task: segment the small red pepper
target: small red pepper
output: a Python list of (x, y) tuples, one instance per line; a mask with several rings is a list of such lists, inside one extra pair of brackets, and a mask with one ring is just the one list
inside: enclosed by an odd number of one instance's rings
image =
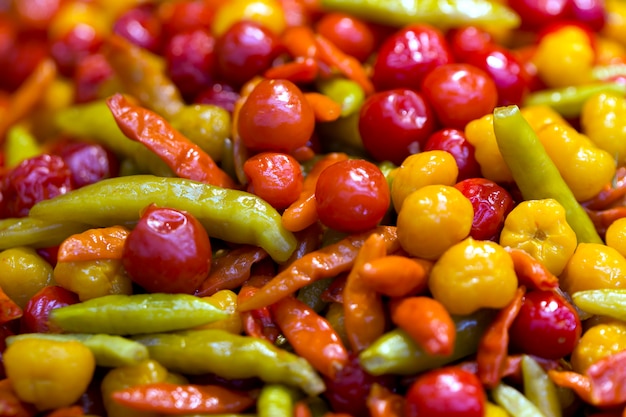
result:
[(33, 332), (44, 333), (61, 332), (61, 328), (52, 327), (49, 318), (50, 311), (54, 309), (78, 303), (80, 301), (77, 294), (62, 287), (54, 285), (44, 287), (35, 294), (27, 303), (24, 309), (24, 313), (21, 319), (21, 332)]
[(508, 331), (516, 317), (522, 305), (525, 292), (525, 287), (522, 286), (517, 289), (514, 299), (504, 308), (499, 311), (493, 322), (482, 336), (479, 343), (476, 359), (477, 363), (477, 375), (483, 384), (489, 388), (493, 388), (498, 384), (501, 379), (506, 362), (509, 338)]
[(182, 385), (170, 383), (161, 382), (157, 383), (142, 384), (112, 392), (112, 399), (117, 403), (136, 410), (159, 413), (221, 413), (236, 413), (244, 411), (254, 405), (256, 399), (246, 392), (230, 390), (217, 385), (194, 385), (190, 384)]
[(235, 183), (231, 177), (217, 166), (211, 157), (197, 145), (177, 131), (162, 117), (148, 109), (133, 104), (122, 95), (118, 93), (107, 99), (107, 104), (122, 132), (129, 138), (143, 144), (155, 153), (180, 177), (198, 181), (225, 188), (235, 188)]

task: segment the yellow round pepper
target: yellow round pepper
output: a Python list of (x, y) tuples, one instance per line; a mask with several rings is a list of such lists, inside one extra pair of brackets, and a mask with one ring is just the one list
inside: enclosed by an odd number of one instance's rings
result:
[(452, 186), (440, 185), (428, 185), (409, 194), (404, 201), (398, 215), (397, 222), (397, 232), (399, 241), (403, 249), (413, 256), (431, 260), (437, 259), (443, 252), (469, 235), (474, 215), (472, 204), (461, 192)]
[(539, 76), (548, 87), (564, 87), (584, 84), (592, 82), (592, 67), (594, 63), (595, 55), (588, 34), (580, 27), (573, 25), (567, 25), (542, 37), (538, 44), (533, 60)]
[(617, 94), (608, 92), (603, 92), (593, 96), (586, 101), (583, 106), (581, 116), (581, 126), (582, 130), (596, 146), (606, 151), (621, 165), (626, 164), (626, 98)]
[(218, 37), (227, 31), (233, 23), (243, 20), (255, 21), (278, 35), (282, 33), (286, 27), (286, 19), (284, 11), (280, 3), (276, 0), (233, 0), (225, 3), (218, 8), (211, 27), (213, 34)]
[(622, 0), (606, 0), (605, 7), (607, 14), (607, 20), (601, 32), (603, 35), (615, 40), (626, 46), (626, 3)]
[(556, 275), (560, 274), (577, 247), (577, 239), (574, 231), (567, 222), (565, 208), (554, 199), (544, 199), (542, 200), (529, 200), (519, 203), (509, 214), (506, 218), (499, 242), (503, 246), (507, 246), (524, 250), (543, 263), (549, 271)]
[(611, 321), (613, 322), (598, 324), (591, 327), (583, 333), (571, 356), (571, 364), (574, 371), (584, 373), (588, 367), (602, 358), (621, 351), (626, 350), (626, 323), (618, 321)]
[(34, 404), (38, 410), (47, 410), (71, 405), (76, 402), (85, 391), (91, 381), (95, 368), (95, 360), (91, 351), (81, 343), (76, 341), (57, 341), (42, 339), (20, 339), (11, 344), (3, 354), (4, 364), (7, 376), (15, 393), (22, 401)]
[(626, 288), (626, 259), (615, 249), (604, 244), (592, 243), (580, 243), (574, 253), (570, 258), (560, 277), (561, 288), (568, 293), (572, 294), (578, 291), (598, 289)]
[(0, 251), (0, 286), (4, 291), (15, 303), (24, 308), (29, 299), (42, 288), (50, 285), (54, 285), (53, 272), (52, 266), (33, 249), (26, 247), (17, 247)]
[(412, 192), (427, 185), (439, 184), (452, 186), (456, 183), (458, 175), (458, 167), (454, 158), (449, 152), (438, 150), (422, 152), (408, 156), (395, 171), (391, 185), (391, 196), (394, 207), (398, 213), (405, 198)]
[(621, 255), (626, 257), (626, 218), (621, 218), (616, 220), (608, 227), (606, 231), (605, 238), (606, 245), (613, 248), (617, 250)]
[(222, 310), (227, 312), (230, 314), (228, 318), (209, 323), (198, 327), (195, 329), (221, 329), (234, 334), (240, 334), (243, 329), (243, 325), (241, 316), (237, 310), (237, 301), (238, 297), (236, 293), (230, 290), (226, 289), (225, 290), (221, 290), (210, 296), (205, 298), (209, 300)]
[(571, 126), (554, 123), (545, 126), (537, 131), (537, 136), (577, 200), (582, 201), (588, 200), (600, 192), (605, 185), (611, 181), (615, 174), (616, 168), (614, 159), (609, 153), (598, 147), (586, 136), (580, 133)]
[(494, 242), (477, 240), (469, 237), (462, 241), (452, 246), (436, 261), (431, 271), (428, 283), (433, 297), (444, 305), (451, 314), (465, 315), (470, 314), (482, 308), (502, 308), (511, 302), (517, 289), (518, 283), (511, 257), (503, 247)]
[(513, 177), (499, 150), (493, 126), (493, 115), (489, 114), (477, 119), (473, 120), (466, 125), (465, 130), (466, 139), (475, 147), (475, 157), (481, 169), (481, 174), (488, 179), (498, 183), (502, 183), (513, 182)]
[(100, 259), (96, 260), (63, 262), (58, 262), (54, 269), (54, 278), (58, 285), (77, 294), (82, 302), (90, 299), (113, 294), (132, 294), (132, 282), (130, 278), (123, 267), (121, 259)]
[(545, 126), (554, 123), (567, 125), (568, 123), (558, 112), (551, 107), (546, 105), (530, 105), (519, 108), (522, 115), (532, 128), (536, 132)]

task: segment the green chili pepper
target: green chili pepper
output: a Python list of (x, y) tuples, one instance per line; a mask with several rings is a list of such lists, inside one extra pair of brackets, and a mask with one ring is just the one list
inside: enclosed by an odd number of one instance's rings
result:
[(406, 375), (414, 374), (439, 367), (447, 364), (476, 352), (480, 338), (491, 322), (495, 314), (490, 310), (481, 310), (469, 316), (455, 317), (456, 335), (454, 350), (450, 356), (444, 357), (434, 357), (429, 355), (419, 346), (413, 340), (407, 333), (400, 329), (394, 329), (384, 335), (360, 353), (359, 358), (362, 365), (367, 372), (373, 375), (393, 374)]
[(586, 313), (596, 315), (611, 317), (619, 320), (626, 321), (626, 289), (596, 289), (592, 290), (577, 291), (572, 295), (572, 299), (575, 305)]
[(556, 386), (536, 360), (527, 355), (523, 355), (521, 364), (522, 370), (524, 393), (527, 399), (531, 402), (542, 412), (545, 417), (562, 417), (562, 412)]
[(142, 334), (186, 329), (227, 318), (229, 313), (219, 308), (208, 300), (191, 295), (181, 294), (152, 293), (146, 294), (123, 295), (119, 294), (102, 296), (79, 303), (51, 310), (50, 315), (50, 320), (66, 332), (85, 333), (100, 333), (121, 335)]
[(594, 225), (565, 182), (532, 128), (522, 115), (517, 106), (495, 108), (493, 121), (495, 134), (500, 152), (525, 200), (553, 198), (559, 202), (566, 210), (566, 219), (576, 234), (578, 242), (602, 243)]
[(294, 404), (298, 397), (298, 393), (291, 387), (281, 384), (267, 384), (262, 388), (257, 401), (257, 411), (258, 417), (264, 417), (287, 416), (293, 415)]
[(9, 129), (4, 146), (5, 152), (5, 166), (9, 168), (13, 167), (25, 160), (41, 154), (42, 150), (36, 138), (22, 125), (17, 124)]
[(321, 6), (324, 11), (348, 13), (366, 20), (390, 26), (401, 27), (416, 23), (427, 23), (442, 28), (446, 28), (463, 25), (496, 25), (503, 28), (515, 28), (519, 26), (520, 20), (519, 16), (507, 6), (496, 1), (482, 0), (332, 0), (321, 0)]
[(220, 329), (206, 329), (138, 336), (132, 338), (147, 346), (151, 357), (171, 371), (192, 375), (212, 373), (225, 378), (234, 379), (257, 377), (268, 383), (276, 383), (299, 387), (310, 396), (319, 395), (325, 388), (323, 380), (306, 360), (294, 354), (275, 346), (266, 340), (248, 336), (236, 335)]
[(332, 77), (334, 78), (322, 79), (315, 83), (319, 91), (330, 98), (341, 105), (341, 116), (346, 117), (355, 113), (358, 113), (365, 99), (365, 93), (358, 83), (348, 79), (340, 77)]
[(492, 390), (491, 389), (491, 394), (495, 402), (502, 407), (513, 417), (546, 417), (542, 412), (519, 391), (514, 388), (503, 383), (501, 383)]
[(23, 218), (9, 218), (0, 220), (0, 250), (7, 249), (18, 246), (29, 246), (39, 248), (51, 247), (58, 245), (66, 238), (71, 235), (82, 232), (90, 228), (91, 226), (79, 222), (67, 221), (60, 222), (25, 217)]
[(261, 246), (276, 262), (285, 262), (296, 248), (297, 241), (293, 234), (282, 226), (280, 214), (264, 200), (250, 193), (218, 187), (203, 183), (181, 178), (164, 178), (147, 175), (138, 175), (107, 179), (72, 191), (49, 200), (41, 201), (31, 208), (29, 215), (35, 218), (60, 222), (77, 221), (97, 226), (109, 226), (117, 224), (126, 224), (138, 220), (142, 210), (150, 204), (184, 210), (195, 216), (206, 228), (209, 236), (226, 241)]
[(319, 313), (326, 307), (328, 303), (322, 300), (321, 297), (322, 294), (328, 287), (333, 280), (333, 278), (329, 278), (316, 281), (300, 289), (297, 294), (297, 298), (301, 301), (308, 305), (312, 309)]
[(173, 177), (172, 171), (161, 159), (142, 144), (129, 139), (121, 131), (107, 105), (105, 100), (99, 100), (88, 103), (75, 105), (59, 111), (56, 115), (54, 121), (56, 125), (62, 132), (95, 141), (110, 149), (118, 155), (132, 159), (143, 172), (160, 176)]
[(72, 340), (79, 341), (93, 352), (97, 366), (116, 368), (114, 367), (136, 365), (149, 358), (148, 349), (143, 345), (139, 343), (123, 337), (104, 334), (59, 334), (37, 333), (26, 333), (12, 336), (6, 338), (7, 346), (18, 340), (29, 338), (63, 341), (68, 341)]
[(584, 103), (591, 97), (596, 94), (604, 92), (614, 92), (622, 95), (626, 95), (626, 85), (619, 83), (599, 83), (587, 85), (573, 86), (563, 88), (542, 90), (529, 94), (524, 101), (524, 106), (539, 105), (546, 105), (552, 108), (566, 118), (574, 118), (580, 116)]

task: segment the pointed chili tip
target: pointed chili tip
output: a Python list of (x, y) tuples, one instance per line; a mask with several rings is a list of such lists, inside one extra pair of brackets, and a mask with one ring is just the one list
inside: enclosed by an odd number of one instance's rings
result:
[(493, 112), (494, 118), (503, 118), (510, 117), (521, 111), (517, 105), (508, 105), (510, 106), (506, 106), (496, 107)]

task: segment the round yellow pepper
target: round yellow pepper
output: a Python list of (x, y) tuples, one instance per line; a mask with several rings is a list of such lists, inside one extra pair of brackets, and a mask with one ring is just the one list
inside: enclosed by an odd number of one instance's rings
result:
[(566, 183), (578, 201), (588, 200), (600, 192), (605, 185), (611, 181), (615, 174), (616, 168), (613, 156), (595, 145), (589, 138), (570, 126), (554, 123), (541, 128), (536, 134)]
[(501, 245), (524, 250), (545, 265), (549, 271), (556, 275), (560, 274), (577, 247), (577, 239), (574, 231), (567, 222), (565, 208), (554, 199), (543, 199), (541, 200), (529, 200), (519, 203), (506, 217), (499, 241)]
[(224, 33), (235, 23), (241, 20), (248, 20), (256, 22), (260, 24), (279, 36), (286, 28), (286, 19), (284, 11), (280, 3), (276, 0), (233, 0), (225, 3), (218, 8), (211, 27), (213, 33), (217, 38)]
[(613, 248), (617, 250), (621, 255), (626, 257), (626, 218), (621, 218), (616, 220), (608, 227), (606, 231), (605, 238), (606, 245)]
[(477, 119), (473, 120), (466, 125), (465, 130), (466, 139), (475, 147), (475, 157), (481, 169), (481, 174), (488, 179), (498, 183), (502, 183), (513, 182), (513, 177), (499, 150), (495, 135), (493, 124), (493, 115), (489, 114)]
[(230, 314), (228, 318), (209, 323), (198, 327), (195, 329), (221, 329), (234, 334), (240, 334), (243, 329), (243, 325), (241, 316), (237, 310), (237, 303), (238, 297), (236, 293), (228, 289), (224, 289), (216, 292), (216, 293), (206, 298), (212, 302), (221, 309), (228, 312)]
[(602, 358), (621, 351), (626, 350), (626, 323), (618, 321), (611, 321), (613, 322), (598, 324), (591, 327), (583, 333), (571, 356), (571, 364), (574, 371), (584, 373), (588, 367)]
[(469, 237), (462, 241), (452, 246), (436, 261), (431, 271), (429, 281), (429, 288), (434, 298), (443, 304), (451, 314), (464, 315), (470, 314), (482, 308), (502, 308), (509, 304), (513, 298), (518, 286), (518, 280), (514, 270), (513, 262), (507, 251), (501, 246), (494, 242), (477, 240)]
[(123, 267), (121, 259), (100, 259), (96, 260), (63, 262), (58, 262), (54, 269), (54, 276), (56, 283), (60, 286), (77, 294), (81, 301), (85, 301), (90, 299), (113, 294), (132, 294), (132, 281)]
[(617, 41), (626, 47), (626, 3), (622, 0), (606, 0), (605, 7), (607, 14), (607, 18), (606, 23), (602, 29), (601, 33), (609, 38)]
[(449, 152), (438, 150), (422, 152), (408, 156), (395, 171), (391, 185), (391, 196), (394, 207), (398, 213), (405, 198), (412, 192), (427, 185), (439, 184), (452, 186), (456, 183), (458, 175), (458, 167), (454, 158)]
[(4, 291), (15, 303), (24, 308), (29, 299), (42, 288), (50, 285), (54, 285), (53, 272), (52, 266), (33, 249), (26, 247), (17, 247), (0, 251), (0, 286)]
[(581, 118), (581, 126), (582, 130), (596, 146), (606, 151), (621, 165), (626, 164), (626, 98), (617, 94), (608, 92), (605, 92), (594, 95), (585, 102), (582, 109)]
[(77, 401), (87, 388), (92, 378), (95, 368), (95, 360), (91, 351), (81, 343), (76, 341), (57, 341), (42, 339), (20, 339), (11, 344), (3, 354), (4, 364), (7, 376), (15, 393), (22, 401), (34, 404), (38, 410), (47, 410), (71, 405)]
[(626, 288), (626, 259), (615, 249), (604, 244), (592, 243), (580, 243), (574, 253), (570, 258), (560, 277), (561, 288), (568, 293), (572, 294), (578, 291), (598, 289)]
[(443, 252), (469, 235), (474, 215), (472, 204), (461, 192), (452, 186), (440, 185), (429, 185), (412, 192), (406, 198), (399, 212), (397, 220), (397, 232), (399, 241), (403, 249), (413, 256), (431, 260), (437, 259)]
[(538, 44), (533, 60), (539, 76), (548, 87), (564, 87), (584, 84), (592, 82), (592, 67), (594, 63), (595, 55), (588, 35), (582, 28), (572, 25), (567, 25), (542, 37)]

